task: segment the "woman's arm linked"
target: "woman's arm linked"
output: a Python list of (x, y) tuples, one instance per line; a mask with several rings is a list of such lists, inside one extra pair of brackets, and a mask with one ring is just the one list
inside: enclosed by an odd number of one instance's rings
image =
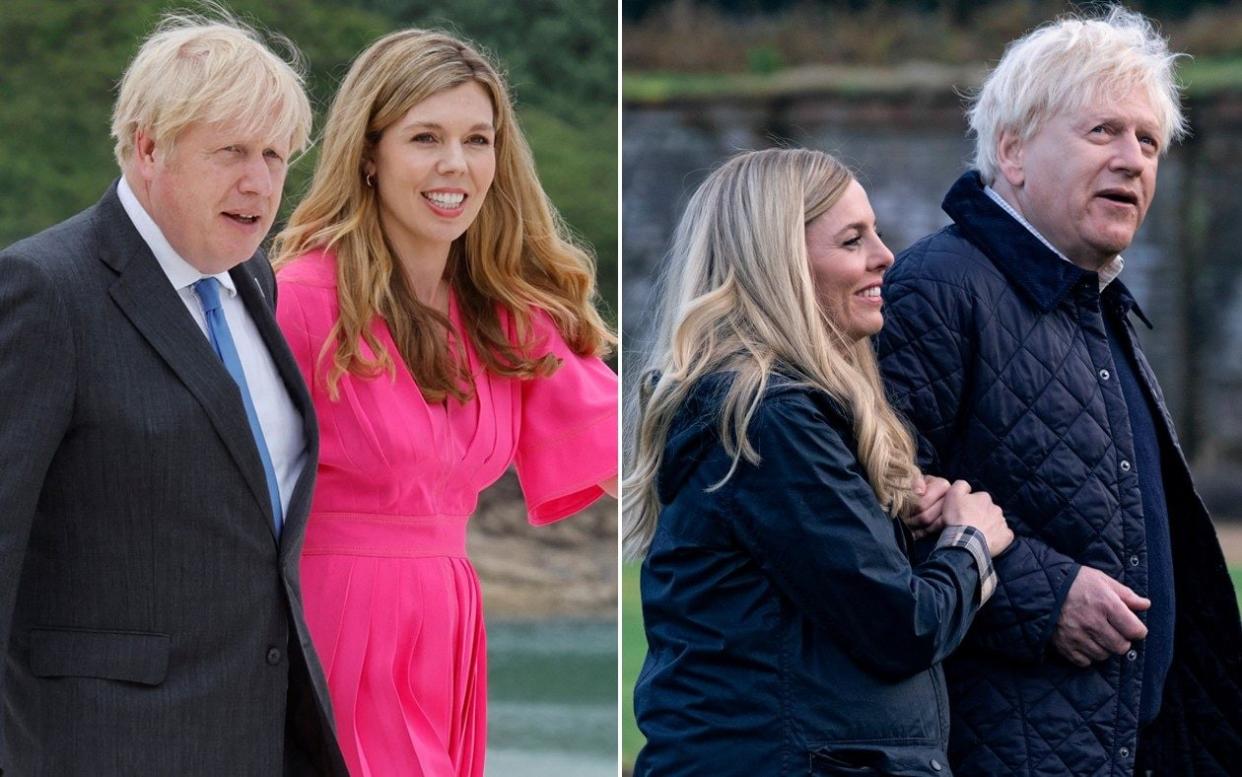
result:
[(951, 487), (944, 497), (944, 518), (959, 536), (941, 544), (914, 568), (899, 543), (894, 519), (883, 511), (853, 452), (849, 429), (826, 396), (811, 390), (793, 390), (763, 400), (751, 430), (762, 460), (757, 467), (744, 463), (718, 492), (739, 539), (778, 588), (816, 625), (833, 633), (855, 661), (874, 674), (896, 678), (911, 675), (938, 663), (957, 647), (990, 589), (985, 588), (993, 552), (999, 552), (1012, 538), (1001, 514), (985, 493), (970, 494), (964, 484)]

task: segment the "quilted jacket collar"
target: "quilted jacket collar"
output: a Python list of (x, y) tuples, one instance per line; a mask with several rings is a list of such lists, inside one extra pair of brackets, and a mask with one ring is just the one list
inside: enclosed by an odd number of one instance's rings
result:
[[(978, 171), (972, 170), (962, 175), (953, 185), (942, 202), (942, 208), (971, 242), (993, 261), (1010, 282), (1028, 296), (1039, 309), (1046, 313), (1055, 308), (1069, 291), (1086, 278), (1090, 279), (1092, 288), (1098, 288), (1098, 277), (1096, 273), (1080, 268), (1059, 257), (987, 195)], [(1134, 310), (1147, 326), (1152, 327), (1132, 296), (1118, 279), (1106, 287), (1105, 295), (1116, 294), (1118, 303), (1124, 312)]]
[(1134, 297), (1127, 287), (1118, 280), (1113, 280), (1105, 289), (1102, 295), (1106, 300), (1111, 299), (1123, 315), (1134, 312), (1150, 330), (1154, 328)]

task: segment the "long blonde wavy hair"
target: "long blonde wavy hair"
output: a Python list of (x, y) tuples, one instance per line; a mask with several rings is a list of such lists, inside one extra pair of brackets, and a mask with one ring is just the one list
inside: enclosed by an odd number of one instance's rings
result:
[(801, 149), (774, 149), (738, 154), (714, 171), (693, 195), (678, 226), (667, 259), (654, 343), (630, 412), (631, 465), (625, 488), (624, 546), (627, 558), (640, 559), (649, 547), (660, 509), (657, 480), (671, 423), (698, 382), (711, 373), (726, 372), (734, 376), (721, 408), (719, 434), (733, 460), (731, 469), (712, 489), (719, 488), (733, 475), (742, 459), (757, 465), (761, 458), (747, 437), (747, 429), (775, 369), (826, 392), (849, 410), (861, 464), (881, 506), (893, 516), (905, 515), (916, 502), (912, 487), (918, 474), (913, 437), (886, 401), (873, 351), (867, 338), (850, 342), (816, 299), (805, 238), (806, 225), (835, 205), (853, 179), (848, 169), (827, 153)]
[[(527, 379), (549, 375), (560, 366), (554, 355), (534, 356), (531, 323), (532, 309), (547, 311), (573, 352), (583, 355), (602, 355), (615, 340), (592, 304), (596, 292), (593, 255), (575, 242), (538, 182), (530, 149), (518, 127), (507, 87), (493, 64), (470, 45), (444, 33), (414, 29), (389, 34), (375, 42), (354, 61), (331, 106), (311, 187), (273, 244), (277, 270), (309, 250), (324, 249), (336, 254), (339, 316), (323, 351), (333, 348), (326, 380), (329, 396), (337, 397), (340, 377), (347, 372), (369, 378), (397, 367), (369, 327), (376, 313), (385, 320), (401, 355), (428, 402), (442, 402), (449, 396), (465, 401), (474, 390), (460, 351), (448, 345), (454, 329), (447, 317), (416, 299), (381, 229), (377, 190), (365, 184), (365, 166), (384, 131), (416, 105), (434, 94), (468, 83), (479, 83), (489, 96), (494, 110), (496, 173), (476, 219), (452, 246), (446, 271), (462, 312), (465, 334), (491, 374)], [(513, 320), (517, 338), (506, 337), (500, 308)], [(376, 357), (368, 360), (361, 349), (365, 341)]]

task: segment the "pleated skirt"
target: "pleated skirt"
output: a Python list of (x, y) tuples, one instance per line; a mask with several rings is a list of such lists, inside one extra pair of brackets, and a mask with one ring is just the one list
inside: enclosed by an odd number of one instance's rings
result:
[(328, 681), (339, 742), (352, 777), (483, 777), (486, 741), (486, 640), (478, 578), (465, 553), (465, 519), (436, 517), (402, 521), (351, 520), (348, 516), (311, 516), (301, 563), (301, 581), (307, 622)]

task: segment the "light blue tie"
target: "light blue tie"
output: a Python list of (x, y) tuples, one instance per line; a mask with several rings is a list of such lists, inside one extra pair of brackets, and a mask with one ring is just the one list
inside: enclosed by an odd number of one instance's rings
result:
[(194, 284), (194, 290), (203, 305), (209, 339), (216, 352), (240, 390), (247, 418), (264, 470), (275, 523), (275, 529), (278, 537), (282, 524), (282, 511), (281, 500), (273, 465), (248, 387), (244, 371), (220, 303), (219, 292), (219, 281), (214, 278), (204, 278)]

